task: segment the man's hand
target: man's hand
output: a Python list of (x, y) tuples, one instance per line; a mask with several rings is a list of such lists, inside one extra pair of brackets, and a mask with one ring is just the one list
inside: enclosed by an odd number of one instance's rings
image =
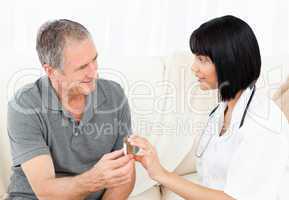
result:
[(95, 192), (103, 189), (112, 188), (118, 186), (127, 184), (132, 181), (133, 177), (134, 164), (133, 155), (124, 155), (123, 150), (119, 150), (104, 155), (97, 163), (93, 168), (81, 175), (81, 179), (80, 183), (83, 188), (87, 188), (89, 192)]

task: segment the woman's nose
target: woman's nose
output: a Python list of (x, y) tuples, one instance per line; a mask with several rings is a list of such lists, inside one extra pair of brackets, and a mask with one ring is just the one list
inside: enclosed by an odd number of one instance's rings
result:
[(197, 73), (199, 71), (199, 67), (195, 64), (197, 63), (193, 63), (191, 67), (192, 71), (195, 73)]

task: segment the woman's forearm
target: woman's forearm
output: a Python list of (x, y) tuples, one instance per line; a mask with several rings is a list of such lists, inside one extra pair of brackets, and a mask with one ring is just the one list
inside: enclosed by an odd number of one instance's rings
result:
[(181, 177), (174, 173), (164, 171), (164, 173), (160, 174), (157, 178), (156, 176), (156, 181), (157, 181), (170, 190), (175, 193), (187, 200), (233, 200), (233, 198), (229, 196), (222, 191), (210, 189), (193, 183)]

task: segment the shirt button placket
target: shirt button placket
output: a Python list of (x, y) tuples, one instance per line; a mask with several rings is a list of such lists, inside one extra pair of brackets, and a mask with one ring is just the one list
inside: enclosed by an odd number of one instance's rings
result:
[(77, 127), (74, 134), (76, 136), (80, 135), (79, 134), (79, 131)]
[(77, 126), (76, 122), (74, 122), (74, 136), (77, 136), (75, 137), (79, 136), (80, 132), (78, 125)]

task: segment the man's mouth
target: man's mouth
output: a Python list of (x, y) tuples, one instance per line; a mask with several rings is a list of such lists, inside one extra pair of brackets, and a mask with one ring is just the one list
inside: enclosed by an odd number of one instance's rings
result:
[(91, 80), (87, 80), (80, 82), (83, 83), (90, 83), (94, 80), (92, 78)]

